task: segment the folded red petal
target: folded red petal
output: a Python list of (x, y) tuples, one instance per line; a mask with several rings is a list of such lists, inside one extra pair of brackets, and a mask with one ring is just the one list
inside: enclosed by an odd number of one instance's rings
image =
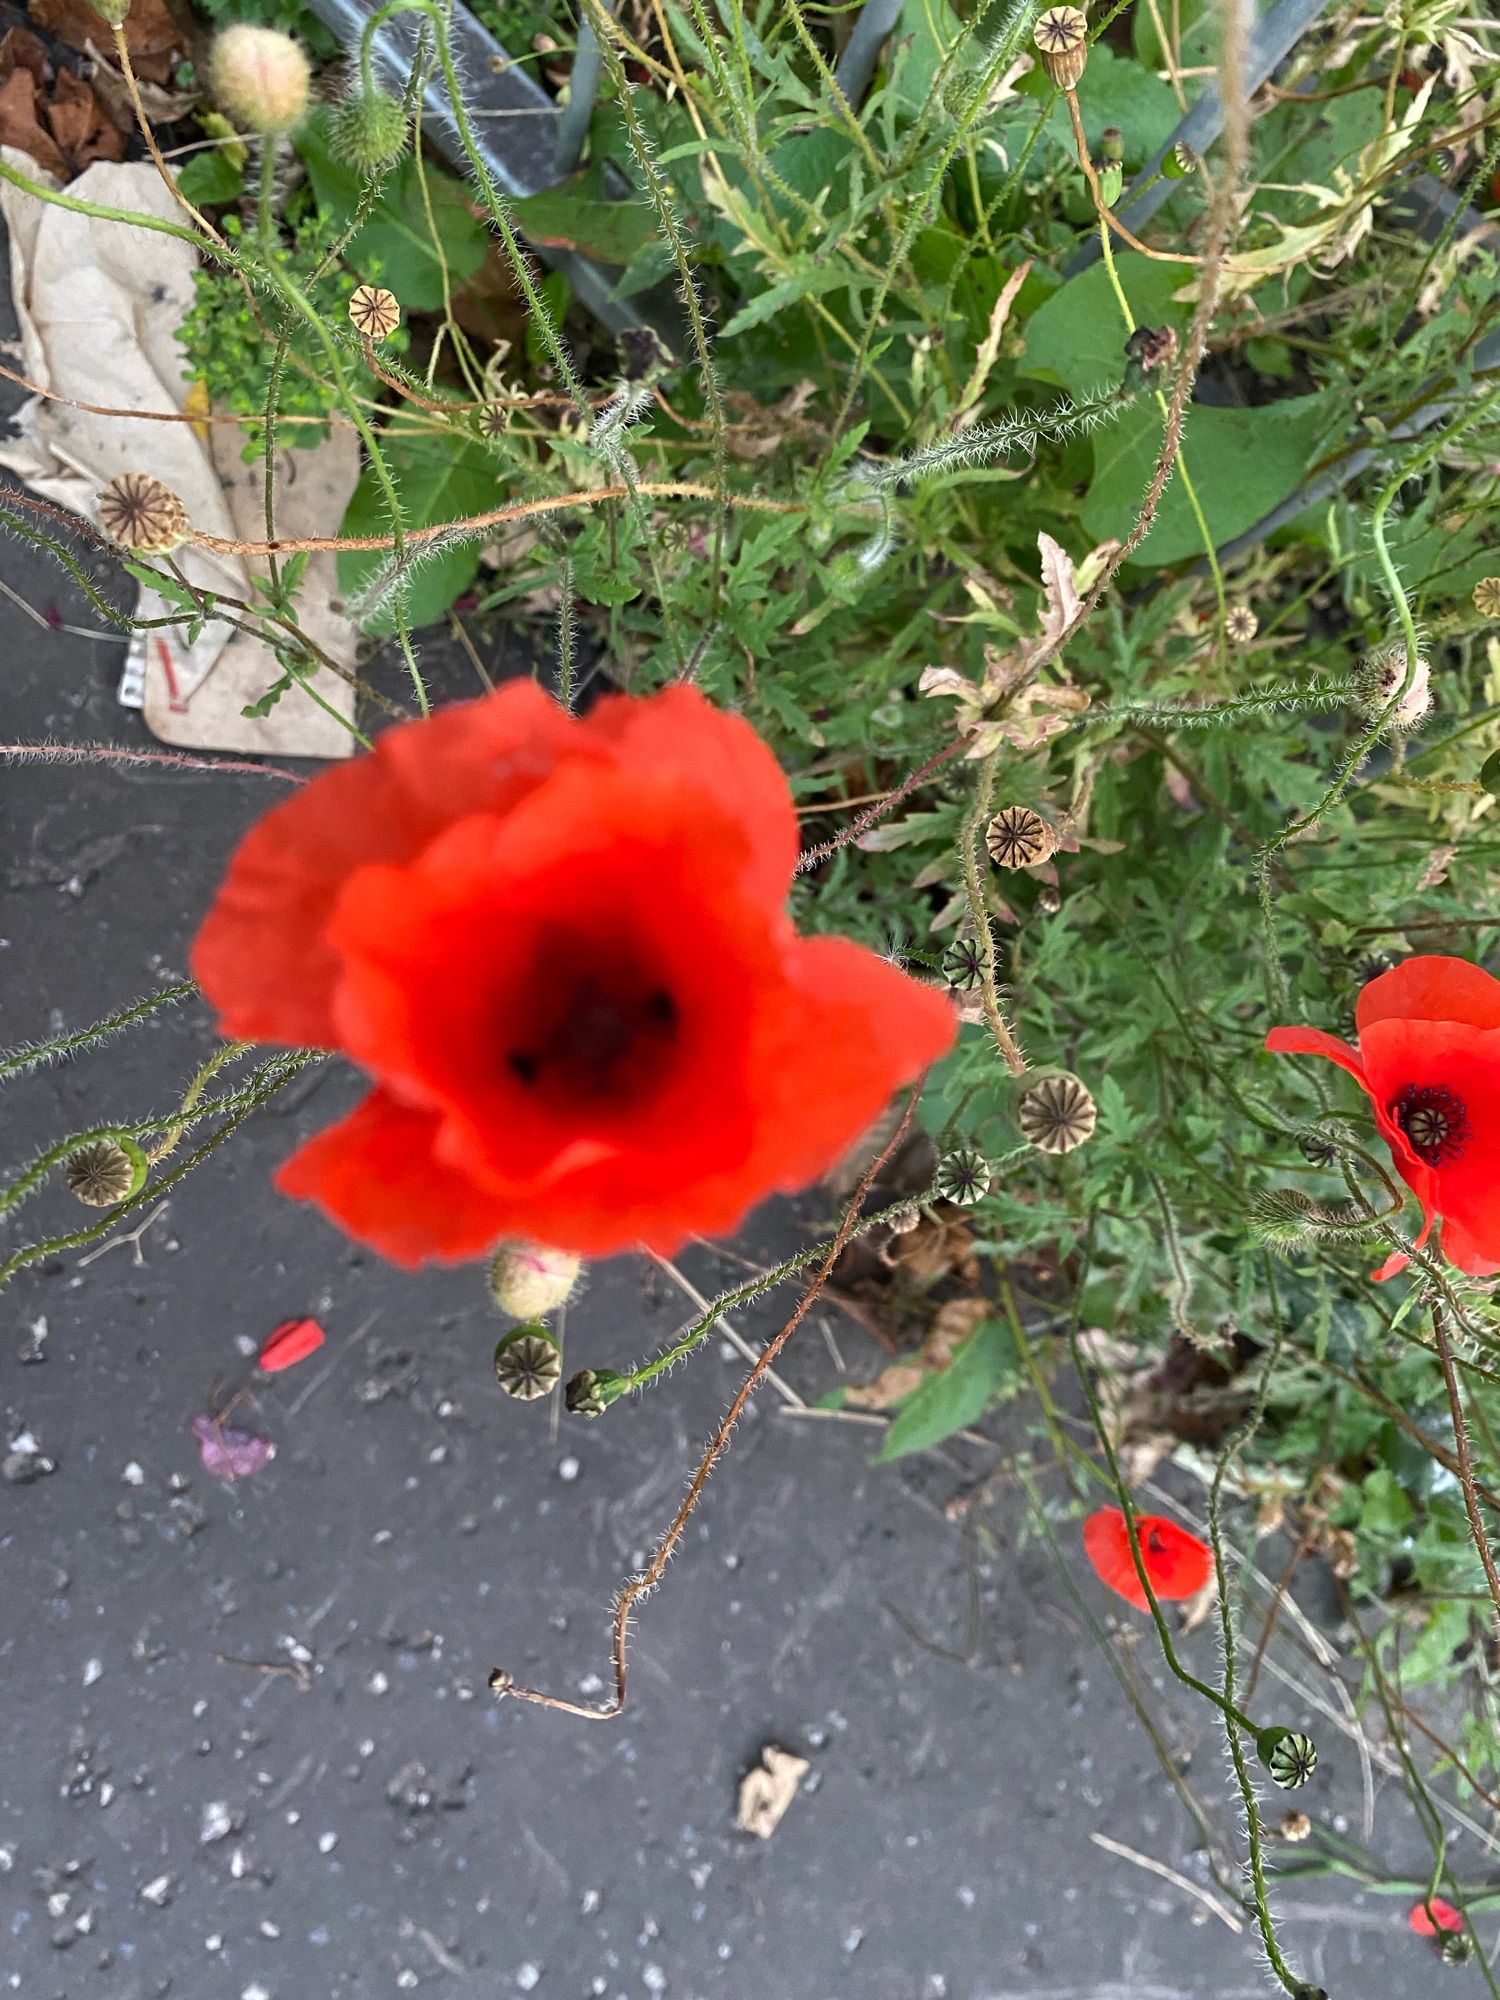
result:
[(1377, 1022), (1392, 1019), (1433, 1022), (1457, 1022), (1482, 1029), (1500, 1028), (1500, 981), (1470, 961), (1437, 954), (1421, 954), (1401, 962), (1362, 987), (1356, 1005), (1356, 1020), (1362, 1047), (1367, 1030)]
[(349, 876), (363, 864), (404, 861), (415, 855), (456, 815), (480, 808), (503, 812), (535, 786), (572, 745), (576, 728), (535, 684), (517, 681), (476, 702), (457, 705), (425, 721), (401, 725), (383, 734), (372, 754), (327, 769), (257, 822), (241, 843), (193, 947), (192, 972), (217, 1010), (225, 1037), (322, 1046), (335, 1045), (329, 1002), (339, 962), (325, 935), (328, 919)]
[(410, 1268), (429, 1260), (460, 1260), (480, 1256), (508, 1232), (508, 1216), (489, 1193), (439, 1159), (432, 1148), (438, 1121), (430, 1114), (403, 1106), (387, 1092), (376, 1090), (347, 1117), (307, 1142), (275, 1175), (275, 1185), (286, 1194), (315, 1202), (332, 1220), (394, 1262)]
[(1288, 1026), (1274, 1028), (1266, 1035), (1265, 1048), (1272, 1053), (1315, 1055), (1331, 1060), (1350, 1074), (1365, 1088), (1369, 1088), (1360, 1051), (1339, 1038), (1316, 1028)]
[(1431, 1897), (1426, 1902), (1416, 1904), (1412, 1909), (1408, 1919), (1411, 1930), (1420, 1936), (1433, 1937), (1441, 1932), (1458, 1932), (1464, 1929), (1464, 1917), (1452, 1904), (1439, 1897)]
[[(1138, 1514), (1135, 1519), (1142, 1559), (1153, 1592), (1161, 1600), (1181, 1600), (1195, 1595), (1207, 1585), (1214, 1573), (1212, 1552), (1208, 1545), (1167, 1517)], [(1132, 1553), (1129, 1527), (1121, 1509), (1111, 1507), (1096, 1511), (1084, 1524), (1084, 1548), (1097, 1575), (1105, 1584), (1140, 1610), (1150, 1608)]]

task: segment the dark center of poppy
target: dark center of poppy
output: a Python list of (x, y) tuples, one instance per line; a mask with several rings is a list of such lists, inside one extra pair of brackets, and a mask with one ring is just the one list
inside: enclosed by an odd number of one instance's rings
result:
[(1159, 1556), (1165, 1553), (1165, 1544), (1159, 1530), (1154, 1527), (1148, 1531), (1145, 1544), (1147, 1552), (1152, 1555)]
[(1408, 1085), (1388, 1107), (1389, 1115), (1405, 1134), (1413, 1150), (1424, 1163), (1432, 1167), (1447, 1165), (1460, 1157), (1471, 1134), (1464, 1105), (1454, 1092), (1443, 1086)]
[(672, 1059), (677, 1040), (678, 1008), (666, 988), (627, 972), (583, 971), (555, 986), (531, 1031), (505, 1052), (508, 1069), (524, 1085), (538, 1092), (597, 1108), (607, 1103), (623, 1109), (649, 1094)]

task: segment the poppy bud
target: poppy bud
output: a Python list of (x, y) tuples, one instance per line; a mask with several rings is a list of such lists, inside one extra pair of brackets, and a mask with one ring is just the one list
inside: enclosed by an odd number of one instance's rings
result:
[(991, 1186), (991, 1171), (983, 1155), (972, 1149), (961, 1149), (947, 1155), (940, 1163), (934, 1181), (934, 1192), (938, 1197), (958, 1206), (974, 1205), (989, 1193)]
[(130, 11), (131, 0), (90, 0), (93, 11), (111, 27), (122, 26)]
[(533, 1320), (566, 1304), (574, 1290), (581, 1267), (579, 1257), (541, 1246), (512, 1244), (495, 1251), (487, 1266), (487, 1279), (491, 1297), (500, 1310), (517, 1319)]
[(403, 104), (378, 86), (370, 90), (358, 88), (334, 109), (329, 128), (330, 144), (335, 155), (364, 176), (374, 174), (394, 163), (406, 149), (409, 128)]
[(1380, 714), (1403, 686), (1405, 690), (1386, 727), (1394, 731), (1405, 731), (1415, 728), (1432, 709), (1429, 663), (1420, 656), (1416, 659), (1408, 681), (1406, 648), (1402, 641), (1376, 649), (1361, 662), (1355, 674), (1355, 691), (1360, 707), (1370, 718)]
[(600, 1414), (624, 1394), (627, 1386), (626, 1379), (615, 1371), (608, 1369), (584, 1369), (569, 1379), (565, 1392), (565, 1406), (570, 1413), (592, 1418)]
[(1274, 1782), (1283, 1789), (1296, 1789), (1308, 1782), (1317, 1767), (1317, 1750), (1311, 1739), (1304, 1734), (1282, 1727), (1272, 1727), (1260, 1732), (1256, 1739), (1257, 1754)]
[(1097, 1121), (1097, 1107), (1088, 1089), (1074, 1076), (1064, 1070), (1041, 1073), (1031, 1072), (1020, 1080), (1019, 1095), (1016, 1100), (1016, 1119), (1026, 1140), (1041, 1151), (1057, 1154), (1069, 1153), (1092, 1137)]
[(307, 109), (311, 71), (305, 51), (288, 34), (262, 26), (238, 23), (223, 30), (214, 41), (210, 62), (210, 76), (215, 96), (237, 123), (250, 131), (266, 135), (288, 132), (299, 122)]
[(257, 1365), (264, 1373), (275, 1373), (296, 1365), (323, 1345), (326, 1336), (318, 1322), (313, 1318), (288, 1319), (279, 1324), (265, 1340), (259, 1352)]
[(1100, 170), (1107, 164), (1122, 164), (1124, 157), (1124, 136), (1120, 127), (1112, 125), (1104, 128), (1099, 137), (1096, 165)]
[(1068, 4), (1047, 9), (1036, 21), (1033, 32), (1033, 42), (1039, 52), (1043, 68), (1051, 82), (1059, 89), (1071, 89), (1082, 78), (1088, 57), (1087, 18), (1082, 9)]
[(1292, 1249), (1306, 1242), (1312, 1234), (1314, 1204), (1308, 1196), (1295, 1189), (1272, 1189), (1259, 1191), (1251, 1202), (1250, 1227), (1257, 1240), (1275, 1250)]
[(66, 1161), (65, 1175), (69, 1189), (81, 1202), (94, 1207), (111, 1207), (135, 1193), (144, 1182), (147, 1169), (146, 1157), (140, 1147), (130, 1140), (107, 1140), (92, 1143), (77, 1150)]
[(514, 1330), (497, 1344), (494, 1355), (494, 1369), (498, 1383), (507, 1395), (519, 1400), (534, 1400), (551, 1393), (561, 1378), (562, 1363), (561, 1348), (555, 1336), (538, 1321)]

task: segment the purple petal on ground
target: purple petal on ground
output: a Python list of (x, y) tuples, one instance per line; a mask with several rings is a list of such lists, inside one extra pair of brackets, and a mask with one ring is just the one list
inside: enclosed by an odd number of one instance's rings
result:
[(267, 1463), (275, 1454), (274, 1442), (258, 1435), (220, 1424), (210, 1416), (202, 1415), (193, 1419), (190, 1428), (199, 1441), (203, 1465), (211, 1474), (228, 1481), (251, 1475)]

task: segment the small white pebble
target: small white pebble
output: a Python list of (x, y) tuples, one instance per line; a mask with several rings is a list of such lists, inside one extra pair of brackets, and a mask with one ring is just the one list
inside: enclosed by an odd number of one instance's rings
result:
[(241, 2000), (272, 2000), (269, 1991), (257, 1982), (253, 1982), (242, 1990)]
[(418, 1977), (415, 1971), (410, 1968), (404, 1968), (397, 1974), (396, 1985), (403, 1990), (411, 1990), (419, 1984)]
[(273, 1921), (269, 1919), (262, 1919), (259, 1925), (261, 1935), (272, 1941), (279, 1939), (281, 1935), (280, 1927)]
[(338, 1842), (338, 1833), (330, 1830), (319, 1835), (317, 1845), (320, 1853), (326, 1855), (332, 1852)]
[(388, 1689), (390, 1684), (385, 1672), (377, 1670), (370, 1678), (367, 1684), (369, 1692), (376, 1695), (383, 1695)]
[(200, 1823), (200, 1843), (212, 1844), (228, 1836), (233, 1830), (233, 1816), (228, 1801), (216, 1800), (203, 1805)]
[(215, 1933), (206, 1937), (204, 1941), (205, 1949), (211, 1952), (216, 1952), (222, 1949), (223, 1941), (222, 1934)]
[(102, 1661), (96, 1657), (91, 1657), (85, 1664), (82, 1676), (82, 1684), (86, 1687), (94, 1685), (102, 1676), (104, 1670)]
[(581, 1469), (580, 1462), (576, 1457), (567, 1456), (558, 1464), (558, 1475), (564, 1482), (571, 1482), (577, 1478)]
[(140, 1899), (158, 1908), (166, 1906), (170, 1902), (173, 1885), (173, 1876), (164, 1873), (145, 1885), (139, 1892)]
[(358, 1747), (361, 1758), (368, 1758), (373, 1755), (376, 1747), (373, 1739), (362, 1739)]
[(112, 1801), (116, 1794), (116, 1786), (107, 1780), (100, 1783), (97, 1795), (98, 1803), (101, 1809), (107, 1808)]
[(14, 1851), (10, 1847), (0, 1846), (0, 1873), (9, 1873), (14, 1868)]
[(531, 1991), (536, 1987), (542, 1976), (540, 1968), (533, 1963), (527, 1962), (520, 1966), (515, 1973), (515, 1982), (522, 1991)]
[(67, 1912), (71, 1902), (70, 1892), (60, 1891), (47, 1896), (47, 1907), (49, 1915), (55, 1919), (63, 1917)]
[(132, 1460), (124, 1468), (122, 1474), (123, 1481), (130, 1486), (139, 1487), (144, 1483), (145, 1475), (144, 1470), (138, 1462)]
[(581, 1913), (585, 1916), (591, 1916), (597, 1913), (602, 1905), (602, 1897), (599, 1891), (595, 1889), (589, 1889), (584, 1892), (581, 1902)]
[(650, 1992), (660, 1994), (666, 1989), (667, 1977), (663, 1969), (655, 1963), (647, 1963), (642, 1970), (642, 1981)]

